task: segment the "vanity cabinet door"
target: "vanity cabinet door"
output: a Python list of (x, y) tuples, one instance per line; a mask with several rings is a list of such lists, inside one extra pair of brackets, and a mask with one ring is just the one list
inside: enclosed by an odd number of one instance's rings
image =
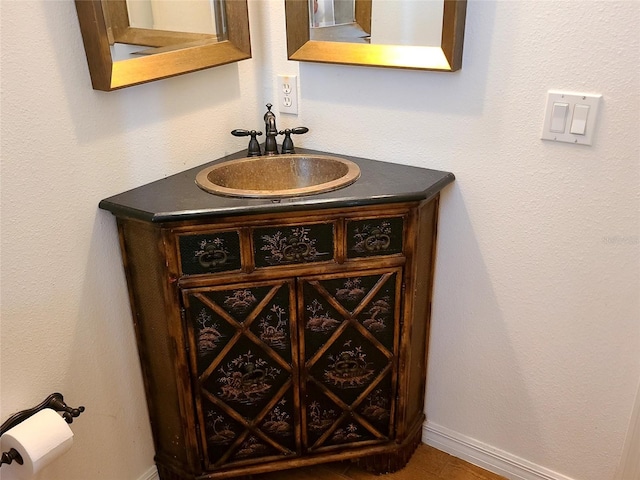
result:
[(184, 316), (189, 337), (191, 368), (196, 393), (195, 397), (200, 439), (205, 469), (211, 470), (224, 466), (249, 464), (300, 455), (298, 395), (297, 335), (295, 324), (295, 297), (293, 280), (272, 281), (183, 290)]
[(383, 270), (354, 272), (347, 275), (326, 275), (307, 277), (298, 280), (298, 303), (300, 323), (302, 422), (303, 447), (309, 452), (321, 452), (386, 442), (394, 437), (394, 414), (395, 408), (398, 337), (400, 328), (401, 288), (401, 268)]

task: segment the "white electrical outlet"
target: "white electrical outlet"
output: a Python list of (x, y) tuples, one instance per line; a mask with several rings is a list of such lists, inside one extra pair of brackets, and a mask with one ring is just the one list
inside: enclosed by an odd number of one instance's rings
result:
[(297, 114), (298, 112), (297, 83), (297, 76), (291, 75), (278, 75), (277, 79), (278, 87), (279, 109), (280, 113)]

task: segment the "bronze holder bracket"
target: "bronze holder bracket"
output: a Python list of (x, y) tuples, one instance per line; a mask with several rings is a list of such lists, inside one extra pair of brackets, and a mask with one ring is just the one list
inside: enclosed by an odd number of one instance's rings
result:
[[(78, 417), (85, 409), (84, 405), (77, 408), (67, 406), (61, 393), (53, 393), (37, 406), (29, 409), (18, 412), (7, 419), (0, 428), (0, 436), (4, 435), (7, 431), (24, 421), (38, 412), (46, 408), (50, 408), (58, 412), (63, 412), (62, 416), (67, 423), (72, 423), (74, 418)], [(0, 458), (0, 466), (3, 464), (10, 464), (15, 460), (17, 464), (23, 465), (23, 459), (18, 451), (13, 448), (7, 452), (3, 452)]]

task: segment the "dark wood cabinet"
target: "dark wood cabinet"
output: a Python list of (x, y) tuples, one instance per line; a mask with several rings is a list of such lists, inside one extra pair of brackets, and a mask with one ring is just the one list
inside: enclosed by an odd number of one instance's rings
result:
[(116, 213), (156, 452), (156, 461), (161, 480), (215, 480), (338, 460), (351, 460), (378, 474), (404, 467), (422, 437), (430, 308), (439, 194), (437, 189), (432, 194), (366, 204), (299, 207), (290, 211), (215, 213), (148, 220), (116, 196), (100, 205)]

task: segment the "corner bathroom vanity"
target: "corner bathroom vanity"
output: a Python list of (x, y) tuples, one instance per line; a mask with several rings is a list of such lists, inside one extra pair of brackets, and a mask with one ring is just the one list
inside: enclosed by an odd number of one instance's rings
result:
[[(117, 220), (156, 452), (155, 458), (161, 480), (221, 479), (333, 461), (351, 460), (378, 474), (402, 469), (420, 442), (422, 433), (427, 354), (439, 191), (455, 179), (451, 173), (343, 156), (360, 167), (361, 178), (345, 188), (309, 196), (282, 198), (233, 198), (206, 193), (194, 183), (201, 166), (101, 201), (100, 207), (113, 212)], [(240, 159), (244, 151), (219, 160)]]

